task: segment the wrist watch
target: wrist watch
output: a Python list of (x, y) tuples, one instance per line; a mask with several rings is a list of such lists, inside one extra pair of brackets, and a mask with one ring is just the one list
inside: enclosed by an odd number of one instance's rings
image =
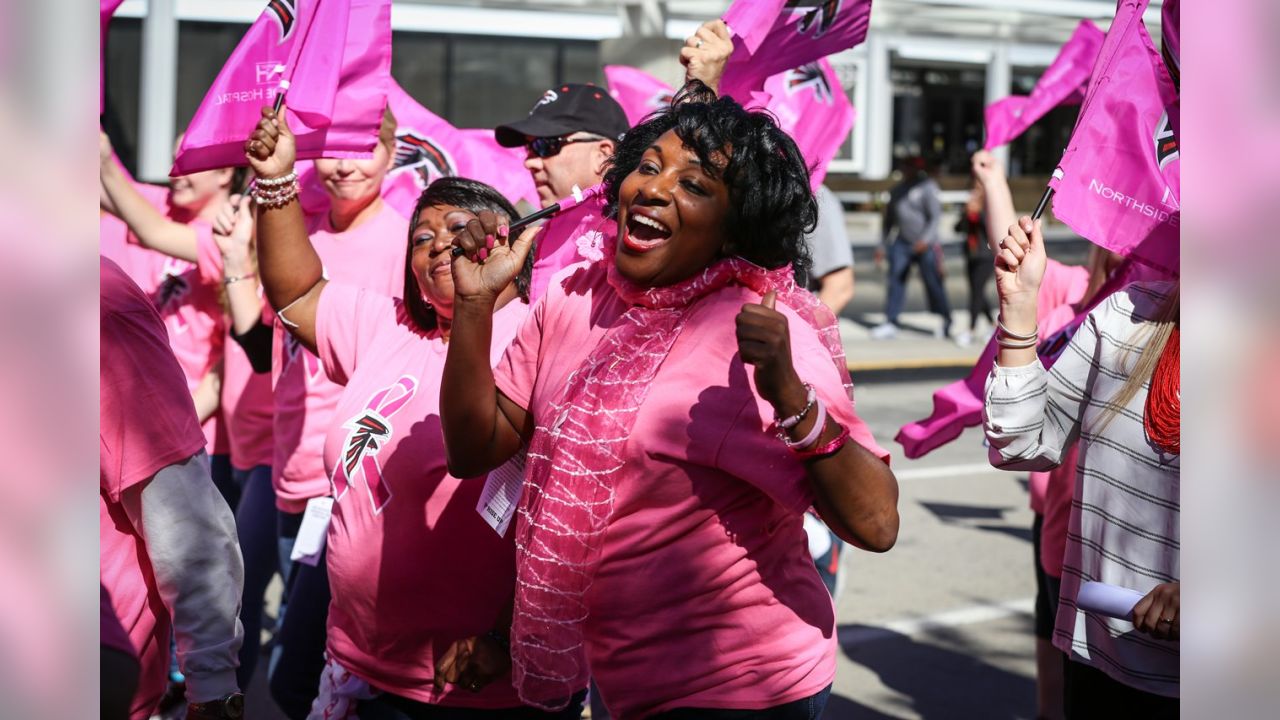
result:
[(239, 720), (244, 717), (244, 695), (239, 692), (234, 692), (216, 700), (200, 703), (189, 703), (187, 710), (187, 720)]

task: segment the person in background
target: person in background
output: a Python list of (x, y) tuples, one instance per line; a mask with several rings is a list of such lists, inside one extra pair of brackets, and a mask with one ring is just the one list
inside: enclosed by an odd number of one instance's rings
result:
[(804, 236), (812, 261), (805, 284), (837, 317), (854, 295), (853, 255), (845, 224), (844, 208), (839, 199), (826, 185), (820, 185), (814, 195), (818, 205), (817, 225), (813, 231)]
[[(1064, 713), (1068, 719), (1106, 717), (1176, 718), (1179, 714), (1180, 436), (1179, 285), (1174, 281), (1132, 283), (1110, 295), (1091, 311), (1048, 372), (1037, 355), (1039, 291), (1047, 261), (1040, 224), (1023, 216), (1000, 242), (994, 269), (1001, 308), (996, 338), (1000, 348), (985, 391), (984, 424), (992, 465), (1002, 469), (1045, 471), (1059, 466), (1078, 443), (1077, 473), (1062, 570), (1062, 583), (1053, 644), (1068, 655), (1064, 676)], [(1099, 581), (1143, 594), (1128, 620), (1109, 619), (1078, 607), (1078, 595), (1084, 581)]]
[(991, 305), (986, 292), (986, 287), (994, 273), (994, 257), (990, 246), (986, 221), (986, 201), (984, 184), (975, 174), (971, 186), (971, 192), (955, 228), (962, 238), (962, 251), (964, 255), (969, 294), (969, 328), (957, 334), (955, 339), (958, 345), (966, 347), (973, 343), (979, 318), (983, 318), (989, 327), (995, 328)]
[[(324, 460), (325, 439), (337, 420), (334, 414), (344, 388), (327, 377), (320, 359), (290, 331), (289, 307), (272, 306), (276, 312), (273, 363), (276, 407), (273, 432), (275, 449), (272, 467), (279, 523), (280, 565), (288, 578), (286, 604), (271, 662), (270, 687), (273, 699), (291, 720), (305, 719), (316, 696), (325, 662), (326, 625), (330, 596), (324, 553), (292, 562), (291, 553), (309, 503), (323, 504), (332, 491)], [(396, 122), (390, 111), (385, 111), (371, 159), (316, 159), (313, 165), (330, 203), (326, 213), (307, 217), (306, 231), (327, 279), (398, 299), (404, 291), (404, 243), (409, 221), (381, 198), (382, 182), (394, 158)], [(266, 197), (290, 193), (297, 174), (282, 177), (262, 180), (261, 194)], [(273, 148), (271, 137), (246, 140), (246, 153), (256, 154), (261, 143), (268, 154)], [(258, 223), (272, 208), (257, 202)], [(267, 263), (267, 248), (258, 246), (259, 266)], [(273, 109), (263, 108), (266, 117)]]
[(243, 702), (236, 680), (237, 654), (244, 634), (238, 618), (243, 572), (232, 514), (210, 479), (205, 444), (183, 374), (170, 349), (163, 324), (149, 297), (114, 263), (103, 257), (100, 262), (100, 569), (105, 639), (118, 620), (139, 659), (138, 687), (128, 716), (133, 720), (145, 720), (155, 710), (164, 692), (172, 626), (180, 667), (186, 679), (187, 719), (242, 718)]
[(935, 330), (935, 336), (941, 338), (949, 337), (952, 324), (950, 306), (943, 283), (939, 265), (939, 224), (942, 212), (939, 187), (929, 174), (924, 159), (913, 156), (902, 163), (902, 178), (890, 191), (890, 197), (885, 210), (882, 228), (882, 245), (876, 251), (877, 264), (883, 263), (887, 247), (888, 257), (888, 287), (885, 312), (886, 321), (871, 330), (872, 339), (887, 339), (895, 337), (899, 330), (899, 317), (905, 304), (906, 282), (912, 266), (918, 266), (925, 287), (929, 308), (941, 317), (941, 326)]

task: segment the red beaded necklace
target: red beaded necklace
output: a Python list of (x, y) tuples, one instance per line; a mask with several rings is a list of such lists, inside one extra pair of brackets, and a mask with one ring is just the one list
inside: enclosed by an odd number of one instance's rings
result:
[(1180, 329), (1174, 328), (1152, 375), (1144, 413), (1144, 425), (1147, 437), (1167, 454), (1180, 455)]

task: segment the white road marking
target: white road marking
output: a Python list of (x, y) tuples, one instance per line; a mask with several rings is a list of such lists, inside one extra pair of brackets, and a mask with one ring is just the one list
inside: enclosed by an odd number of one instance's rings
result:
[(932, 479), (965, 476), (989, 473), (1008, 472), (993, 468), (989, 463), (974, 463), (970, 464), (949, 465), (936, 467), (909, 468), (895, 472), (898, 481)]
[(949, 610), (921, 617), (893, 620), (879, 624), (875, 627), (862, 627), (842, 629), (838, 634), (839, 643), (843, 648), (898, 636), (915, 636), (937, 630), (997, 620), (1017, 615), (1032, 615), (1034, 608), (1034, 598), (1022, 598), (1003, 602), (981, 604)]

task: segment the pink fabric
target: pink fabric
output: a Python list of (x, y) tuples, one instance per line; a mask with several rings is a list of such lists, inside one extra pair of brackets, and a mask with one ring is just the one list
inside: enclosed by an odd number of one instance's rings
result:
[(298, 158), (337, 157), (369, 157), (375, 145), (385, 101), (390, 65), (390, 0), (348, 0), (339, 2), (315, 0), (271, 0), (240, 42), (197, 109), (174, 161), (173, 176), (210, 169), (246, 165), (243, 144), (261, 117), (259, 108), (272, 105), (281, 80), (291, 81), (287, 95), (288, 123), (297, 137)]
[[(269, 466), (273, 459), (272, 429), (274, 412), (274, 400), (269, 372), (255, 373), (245, 351), (231, 336), (233, 329), (231, 320), (227, 318), (224, 345), (224, 364), (220, 412), (226, 423), (231, 463), (236, 468), (246, 471), (258, 466)], [(211, 235), (202, 235), (198, 242), (198, 267), (201, 280), (212, 287), (221, 288), (224, 278), (222, 254)], [(263, 322), (269, 325), (273, 322), (274, 315), (260, 290)]]
[[(323, 461), (324, 438), (333, 420), (333, 413), (343, 388), (326, 378), (318, 358), (295, 341), (276, 317), (272, 370), (275, 397), (273, 481), (279, 510), (294, 513), (303, 512), (307, 499), (327, 495), (330, 485)], [(398, 297), (402, 295), (404, 283), (404, 262), (408, 231), (408, 221), (384, 202), (379, 211), (356, 227), (340, 233), (333, 231), (327, 215), (311, 216), (309, 230), (312, 244), (324, 264), (325, 275), (329, 280), (363, 287), (383, 295)]]
[(100, 104), (99, 114), (102, 115), (105, 111), (105, 67), (106, 61), (105, 54), (108, 38), (108, 30), (111, 18), (124, 0), (100, 0)]
[(734, 33), (735, 50), (726, 66), (720, 85), (721, 93), (744, 102), (751, 92), (761, 90), (768, 78), (858, 45), (866, 38), (872, 0), (829, 0), (802, 7), (792, 7), (792, 3), (775, 0), (736, 0), (723, 17)]
[(169, 616), (157, 592), (143, 542), (120, 504), (123, 492), (145, 481), (164, 467), (186, 459), (201, 451), (205, 444), (183, 376), (168, 344), (165, 329), (149, 297), (114, 263), (104, 258), (100, 264), (100, 583), (111, 597), (111, 610), (127, 632), (142, 668), (131, 714), (133, 720), (143, 720), (157, 704), (164, 690), (169, 646)]
[(651, 113), (669, 106), (674, 95), (674, 91), (671, 87), (644, 71), (630, 66), (620, 65), (606, 65), (603, 70), (611, 97), (621, 106), (630, 125), (635, 126)]
[(1099, 54), (1076, 128), (1050, 183), (1054, 187), (1053, 214), (1082, 236), (1099, 245), (1176, 276), (1179, 268), (1180, 167), (1178, 138), (1173, 130), (1179, 111), (1176, 90), (1163, 61), (1147, 33), (1142, 17), (1148, 0), (1122, 0)]
[[(516, 681), (524, 701), (552, 705), (586, 683), (586, 660), (612, 712), (626, 718), (680, 706), (759, 708), (813, 694), (830, 682), (834, 671), (833, 608), (808, 555), (801, 513), (813, 502), (803, 466), (769, 431), (773, 412), (752, 388), (751, 371), (736, 358), (735, 318), (744, 303), (759, 301), (766, 277), (730, 261), (691, 283), (632, 296), (660, 307), (629, 306), (608, 279), (611, 254), (599, 264), (566, 269), (537, 306), (494, 373), (501, 392), (532, 413), (537, 429), (531, 446), (525, 492), (517, 520), (518, 576), (512, 650)], [(801, 376), (816, 386), (835, 417), (850, 428), (855, 440), (886, 458), (854, 413), (841, 370), (821, 336), (781, 298), (777, 307), (791, 319), (793, 354)], [(546, 532), (547, 523), (563, 523), (571, 534), (595, 546), (584, 555)], [(607, 379), (624, 373), (631, 385), (661, 389), (635, 398)], [(564, 475), (570, 468), (587, 471), (596, 488), (577, 488)], [(572, 600), (567, 608), (532, 585), (543, 581)], [(578, 392), (584, 383), (604, 390), (597, 415), (590, 394)], [(573, 503), (596, 510), (587, 527)], [(735, 270), (756, 289), (727, 283)], [(634, 345), (633, 332), (650, 341), (643, 349)], [(558, 556), (559, 566), (531, 556)], [(685, 316), (673, 329), (668, 316)], [(656, 368), (643, 359), (655, 352)], [(693, 304), (680, 311), (679, 298)]]
[(1041, 530), (1040, 562), (1046, 573), (1055, 578), (1061, 578), (1067, 539), (1068, 526), (1075, 487), (1079, 445), (1075, 444), (1065, 453), (1061, 464), (1047, 474), (1043, 500), (1043, 511), (1044, 519)]
[[(763, 106), (776, 117), (780, 125), (795, 141), (805, 160), (810, 172), (811, 187), (816, 190), (825, 177), (829, 163), (848, 138), (855, 119), (855, 111), (845, 92), (837, 74), (827, 59), (822, 58), (771, 77), (765, 82), (764, 95), (767, 99)], [(763, 97), (753, 93), (758, 102)]]
[[(981, 354), (974, 368), (966, 378), (943, 387), (933, 394), (933, 411), (930, 417), (902, 426), (894, 440), (902, 445), (905, 457), (913, 459), (921, 457), (958, 437), (965, 428), (980, 425), (983, 406), (983, 389), (995, 358), (996, 346), (993, 338)], [(1047, 264), (1038, 299), (1038, 321), (1042, 338), (1047, 338), (1060, 328), (1062, 324), (1073, 319), (1074, 311), (1065, 317), (1057, 312), (1057, 308), (1079, 302), (1088, 288), (1089, 276), (1087, 269), (1075, 266), (1067, 266), (1050, 259)], [(1042, 495), (1033, 493), (1033, 507), (1042, 501)]]
[[(825, 177), (827, 166), (848, 136), (856, 114), (833, 67), (823, 58), (768, 78), (762, 90), (734, 98), (750, 109), (764, 108), (773, 114), (782, 129), (795, 140), (809, 168), (812, 188), (816, 189)], [(641, 70), (626, 66), (606, 66), (605, 73), (609, 83), (611, 96), (622, 106), (631, 124), (635, 125), (645, 116), (670, 104), (674, 90)]]
[[(535, 255), (530, 284), (530, 300), (534, 303), (546, 293), (552, 278), (564, 269), (585, 259), (598, 259), (582, 255), (584, 248), (602, 249), (606, 241), (611, 242), (616, 235), (616, 221), (605, 218), (605, 200), (602, 193), (597, 193), (582, 203), (562, 211), (545, 223), (536, 238)], [(588, 253), (595, 255), (594, 251), (587, 249)]]
[[(152, 298), (166, 327), (170, 346), (186, 377), (189, 391), (193, 391), (222, 357), (225, 349), (225, 319), (217, 286), (202, 282), (197, 265), (142, 247), (123, 221), (104, 213), (100, 215), (100, 252), (111, 259)], [(203, 221), (189, 221), (180, 210), (169, 205), (169, 194), (167, 188), (136, 182), (133, 186), (166, 217), (177, 222), (185, 222), (197, 232), (197, 242), (212, 243), (212, 227)], [(219, 410), (203, 424), (209, 454), (223, 454), (229, 451), (229, 438)]]
[(1080, 22), (1073, 34), (1038, 81), (1029, 96), (1009, 96), (987, 106), (985, 110), (986, 137), (985, 148), (989, 150), (1010, 142), (1055, 107), (1062, 104), (1080, 102), (1105, 35), (1092, 21), (1086, 19)]
[[(479, 708), (515, 707), (520, 704), (508, 675), (477, 692), (450, 685), (438, 693), (432, 683), (436, 660), (453, 641), (491, 631), (512, 596), (515, 576), (513, 540), (498, 536), (475, 512), (485, 478), (457, 479), (447, 473), (439, 416), (439, 385), (448, 346), (437, 333), (423, 334), (412, 327), (401, 302), (372, 291), (332, 282), (322, 293), (317, 320), (317, 338), (324, 369), (330, 379), (345, 386), (325, 439), (324, 457), (337, 500), (328, 537), (328, 568), (333, 597), (328, 619), (328, 651), (342, 666), (379, 689), (426, 703)], [(517, 298), (494, 314), (491, 361), (496, 362), (530, 309)]]

